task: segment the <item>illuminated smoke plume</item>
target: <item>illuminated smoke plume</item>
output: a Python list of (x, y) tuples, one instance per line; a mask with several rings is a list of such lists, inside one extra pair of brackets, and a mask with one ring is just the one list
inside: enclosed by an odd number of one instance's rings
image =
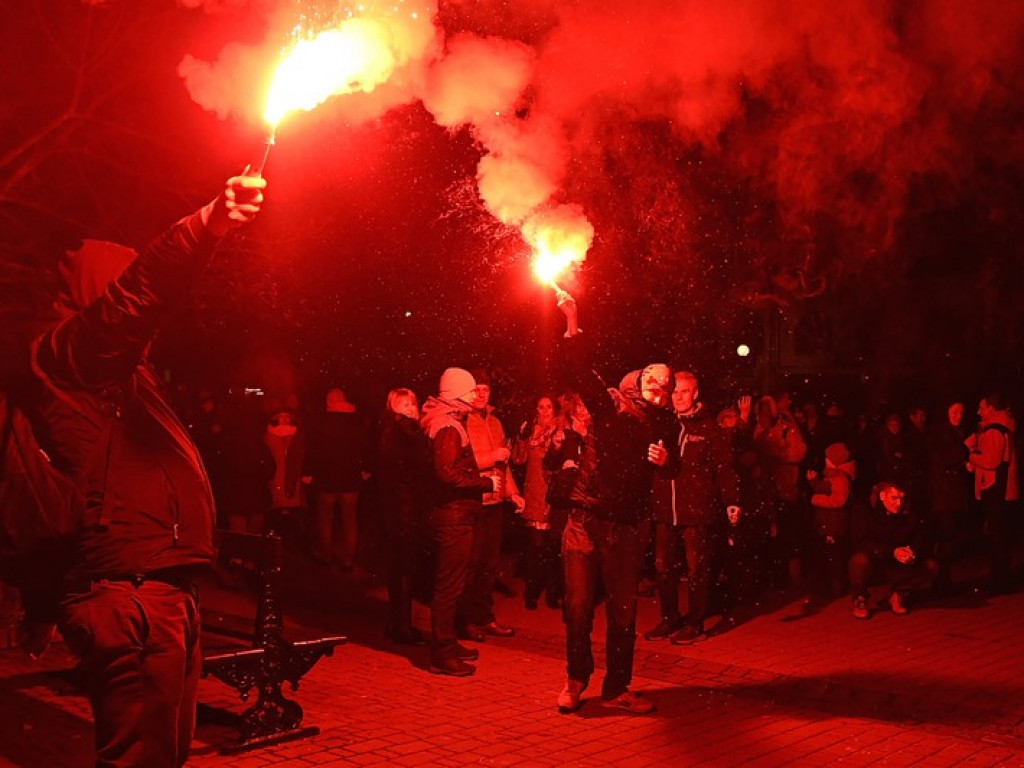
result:
[[(566, 168), (574, 161), (573, 189), (583, 190), (601, 183), (601, 162), (579, 163), (578, 158), (601, 155), (600, 137), (615, 133), (615, 122), (654, 120), (669, 124), (680, 146), (701, 147), (734, 179), (775, 204), (786, 237), (813, 230), (820, 215), (831, 218), (867, 252), (889, 249), (914, 179), (934, 173), (964, 185), (977, 165), (986, 161), (1024, 163), (1021, 123), (1005, 114), (1017, 101), (1022, 72), (1024, 4), (991, 0), (841, 0), (829, 4), (792, 0), (577, 0), (573, 3), (533, 0), (449, 0), (441, 10), (448, 34), (435, 26), (436, 7), (422, 2), (415, 24), (409, 15), (413, 3), (367, 5), (366, 15), (406, 24), (395, 37), (397, 70), (370, 102), (360, 102), (365, 117), (419, 97), (441, 125), (454, 129), (468, 125), (483, 150), (477, 174), (481, 200), (500, 221), (529, 230), (531, 218), (565, 203)], [(278, 49), (269, 43), (263, 47), (227, 46), (213, 64), (186, 57), (180, 70), (195, 100), (219, 114), (251, 115), (259, 100), (246, 83), (257, 61), (273, 61)], [(285, 4), (268, 20), (268, 40), (278, 40), (297, 4)]]
[[(450, 14), (466, 27), (481, 25), (494, 34), (493, 18), (502, 18), (537, 50), (528, 125), (519, 127), (520, 136), (553, 128), (556, 140), (566, 139), (573, 158), (595, 153), (594, 140), (614, 131), (613, 121), (661, 119), (670, 123), (679, 141), (712, 152), (733, 177), (774, 201), (789, 232), (804, 232), (822, 214), (834, 218), (870, 250), (890, 247), (894, 228), (906, 209), (909, 185), (923, 174), (939, 174), (958, 183), (967, 183), (979, 158), (971, 155), (978, 142), (965, 141), (964, 130), (993, 135), (1004, 162), (1024, 161), (1020, 120), (1007, 120), (998, 108), (1019, 98), (1024, 32), (1024, 4), (962, 0), (810, 3), (799, 0), (725, 0), (713, 3), (684, 0), (582, 0), (572, 3), (523, 1), (515, 21), (511, 5), (497, 0), (454, 0)], [(501, 152), (495, 150), (493, 159), (482, 163), (481, 181), (486, 184), (488, 164), (500, 164)], [(592, 183), (600, 171), (599, 162), (590, 169)]]
[[(423, 62), (434, 55), (436, 43), (436, 29), (433, 22), (436, 8), (432, 0), (393, 0), (385, 3), (364, 2), (353, 8), (337, 3), (303, 4), (301, 14), (297, 3), (284, 3), (267, 17), (267, 39), (260, 45), (230, 44), (225, 46), (216, 61), (209, 62), (190, 55), (185, 56), (179, 66), (179, 71), (192, 98), (204, 108), (224, 117), (229, 115), (252, 121), (261, 121), (276, 63), (296, 48), (312, 62), (317, 34), (324, 33), (342, 39), (366, 38), (374, 59), (371, 71), (360, 73), (356, 79), (346, 79), (347, 72), (332, 72), (323, 67), (308, 70), (308, 78), (336, 75), (333, 93), (341, 94), (357, 92), (374, 95), (356, 103), (360, 113), (356, 119), (368, 120), (414, 98)], [(309, 110), (319, 102), (307, 101), (296, 106)], [(272, 122), (283, 116), (278, 109)], [(340, 68), (349, 62), (339, 62)]]

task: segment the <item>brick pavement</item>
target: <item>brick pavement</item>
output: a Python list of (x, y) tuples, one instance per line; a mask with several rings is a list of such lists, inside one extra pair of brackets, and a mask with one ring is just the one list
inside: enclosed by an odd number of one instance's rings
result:
[[(298, 581), (318, 587), (297, 594), (290, 620), (323, 632), (345, 632), (352, 640), (308, 674), (297, 693), (309, 724), (321, 727), (320, 736), (238, 756), (217, 753), (233, 736), (226, 726), (201, 722), (191, 766), (626, 766), (845, 765), (860, 766), (1024, 766), (1024, 594), (987, 599), (976, 593), (928, 604), (902, 618), (880, 611), (868, 623), (853, 620), (843, 599), (807, 616), (799, 602), (784, 604), (737, 625), (720, 625), (707, 641), (686, 648), (638, 640), (635, 685), (659, 706), (655, 716), (637, 718), (606, 710), (594, 699), (601, 683), (598, 675), (583, 707), (576, 715), (558, 715), (553, 702), (563, 682), (562, 635), (556, 611), (525, 612), (520, 600), (499, 598), (499, 615), (521, 629), (516, 638), (483, 643), (477, 676), (461, 680), (427, 674), (425, 650), (403, 651), (380, 638), (384, 591), (364, 582), (341, 581), (305, 574)], [(52, 673), (70, 664), (60, 645), (38, 666), (11, 649), (0, 653), (0, 766), (88, 766), (90, 727), (87, 704), (66, 680)], [(203, 704), (236, 712), (243, 708), (231, 690), (214, 680), (202, 681)], [(655, 600), (642, 599), (640, 629), (657, 623)], [(233, 592), (214, 588), (206, 594), (207, 605), (240, 600)], [(426, 624), (427, 609), (417, 606), (416, 623)]]

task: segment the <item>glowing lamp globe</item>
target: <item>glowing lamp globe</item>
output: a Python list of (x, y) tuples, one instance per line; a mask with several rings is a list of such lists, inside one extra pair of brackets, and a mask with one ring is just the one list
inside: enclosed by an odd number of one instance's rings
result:
[(748, 345), (744, 344), (740, 344), (736, 350), (736, 354), (741, 357), (747, 357), (750, 353), (750, 349)]

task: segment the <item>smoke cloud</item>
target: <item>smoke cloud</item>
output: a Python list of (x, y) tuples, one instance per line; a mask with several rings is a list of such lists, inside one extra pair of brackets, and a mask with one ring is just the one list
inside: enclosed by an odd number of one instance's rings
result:
[[(403, 61), (372, 106), (360, 106), (363, 118), (416, 98), (447, 128), (471, 130), (483, 150), (477, 176), (481, 200), (501, 222), (518, 226), (564, 203), (566, 170), (574, 158), (594, 153), (594, 138), (607, 134), (610, 120), (661, 120), (670, 125), (677, 141), (714, 155), (731, 173), (774, 201), (785, 228), (804, 233), (820, 214), (828, 215), (861, 238), (867, 249), (889, 248), (915, 178), (935, 173), (965, 185), (986, 151), (1004, 162), (1024, 162), (1024, 131), (1006, 113), (1019, 108), (1024, 43), (1024, 5), (991, 0), (845, 0), (828, 4), (791, 0), (631, 0), (578, 0), (572, 3), (534, 0), (452, 0), (439, 10), (429, 3), (367, 4), (365, 14), (404, 25), (394, 39)], [(295, 4), (285, 2), (268, 15), (265, 45), (227, 44), (213, 63), (186, 56), (179, 69), (194, 100), (218, 114), (251, 118), (260, 98), (246, 82), (276, 59), (275, 40), (294, 23)], [(205, 7), (225, 6), (229, 0), (210, 1)], [(586, 179), (574, 179), (575, 188), (586, 187)]]

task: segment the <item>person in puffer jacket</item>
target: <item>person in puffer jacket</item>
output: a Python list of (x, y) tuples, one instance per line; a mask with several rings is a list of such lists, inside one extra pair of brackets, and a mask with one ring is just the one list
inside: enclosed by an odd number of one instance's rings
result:
[(808, 470), (807, 477), (812, 489), (811, 503), (816, 534), (817, 556), (822, 578), (819, 588), (825, 597), (835, 597), (845, 591), (845, 574), (847, 566), (851, 528), (851, 511), (853, 482), (856, 476), (856, 464), (844, 442), (835, 442), (825, 449), (825, 470), (820, 476), (812, 470)]
[(475, 667), (466, 662), (478, 658), (479, 652), (458, 644), (456, 630), (456, 605), (466, 586), (473, 544), (474, 528), (481, 513), (484, 493), (499, 491), (500, 479), (495, 476), (482, 476), (474, 456), (466, 426), (476, 394), (476, 382), (469, 372), (460, 368), (447, 368), (441, 376), (438, 397), (429, 397), (422, 410), (421, 426), (431, 441), (433, 472), (431, 495), (432, 505), (428, 520), (436, 545), (436, 575), (431, 610), (431, 673), (467, 677), (475, 672)]

